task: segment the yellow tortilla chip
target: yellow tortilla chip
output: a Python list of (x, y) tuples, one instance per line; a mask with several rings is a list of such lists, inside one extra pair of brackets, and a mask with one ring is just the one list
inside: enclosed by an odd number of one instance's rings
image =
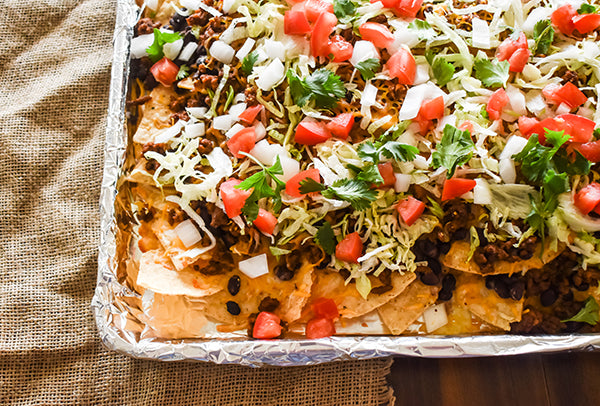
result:
[(170, 127), (170, 117), (173, 113), (169, 107), (171, 99), (178, 96), (172, 88), (159, 85), (150, 92), (151, 100), (146, 103), (143, 108), (144, 109), (143, 116), (137, 129), (133, 137), (133, 141), (140, 144), (153, 143), (157, 135), (161, 133), (163, 129)]
[[(391, 276), (392, 284), (392, 289), (381, 294), (369, 293), (367, 299), (364, 299), (357, 290), (354, 284), (345, 284), (345, 280), (338, 272), (332, 271), (319, 271), (316, 280), (311, 296), (316, 299), (322, 297), (334, 300), (342, 317), (351, 318), (358, 317), (371, 311), (388, 302), (400, 294), (417, 276), (413, 273), (407, 272), (403, 274), (394, 271)], [(375, 286), (375, 277), (369, 276)]]
[(455, 291), (456, 300), (466, 306), (470, 312), (488, 323), (498, 327), (506, 331), (510, 331), (510, 323), (517, 322), (521, 320), (523, 308), (524, 298), (518, 301), (511, 299), (503, 299), (498, 296), (495, 291), (486, 288), (484, 278), (480, 276), (469, 274), (462, 274), (457, 276), (457, 283)]
[(455, 241), (448, 252), (441, 260), (442, 264), (446, 267), (464, 272), (482, 275), (511, 274), (521, 272), (525, 272), (531, 269), (539, 269), (545, 264), (556, 258), (564, 248), (564, 246), (559, 246), (559, 250), (555, 251), (549, 249), (545, 249), (540, 259), (540, 255), (541, 244), (530, 259), (512, 262), (504, 261), (498, 261), (494, 264), (494, 268), (493, 272), (484, 274), (472, 258), (469, 262), (468, 259), (470, 248), (470, 243), (466, 241)]
[(440, 287), (438, 286), (428, 286), (416, 279), (403, 291), (397, 296), (377, 309), (380, 317), (392, 334), (398, 335), (405, 331), (409, 326), (419, 318), (428, 307), (435, 303)]
[(169, 259), (160, 251), (155, 250), (143, 253), (140, 260), (139, 268), (136, 283), (140, 287), (151, 290), (154, 292), (167, 295), (184, 295), (192, 297), (203, 297), (212, 295), (224, 289), (228, 279), (228, 275), (205, 275), (201, 273), (190, 269), (176, 270)]

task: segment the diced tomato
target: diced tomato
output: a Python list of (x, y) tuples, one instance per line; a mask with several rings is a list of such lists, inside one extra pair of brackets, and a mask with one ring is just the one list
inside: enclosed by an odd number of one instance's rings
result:
[(584, 93), (580, 90), (573, 84), (570, 82), (568, 82), (559, 89), (555, 91), (554, 96), (562, 102), (566, 103), (569, 107), (573, 108), (579, 106), (583, 104), (588, 100)]
[(276, 217), (271, 213), (261, 208), (259, 209), (258, 217), (254, 220), (253, 224), (262, 232), (269, 235), (273, 234), (275, 226), (276, 226), (278, 221)]
[(442, 201), (446, 201), (460, 196), (472, 190), (476, 186), (476, 181), (471, 179), (455, 178), (447, 179), (446, 178), (443, 188), (441, 199)]
[(287, 194), (294, 198), (298, 198), (306, 195), (300, 192), (300, 184), (303, 180), (308, 179), (312, 179), (317, 182), (320, 182), (320, 175), (318, 169), (313, 168), (302, 171), (295, 175), (287, 181), (285, 189)]
[(314, 57), (323, 56), (328, 56), (329, 50), (329, 36), (333, 31), (337, 23), (337, 19), (334, 14), (327, 12), (323, 12), (318, 18), (314, 26), (311, 38), (311, 52)]
[(221, 184), (220, 189), (220, 196), (223, 201), (224, 208), (226, 213), (229, 218), (232, 218), (240, 215), (247, 199), (251, 194), (253, 190), (247, 190), (237, 189), (236, 186), (240, 184), (242, 180), (236, 179), (229, 179)]
[(595, 182), (586, 186), (576, 193), (574, 197), (574, 203), (581, 213), (585, 215), (589, 214), (594, 208), (600, 204), (600, 183)]
[(371, 3), (381, 2), (385, 8), (394, 8), (399, 2), (399, 0), (370, 0), (370, 4)]
[(172, 85), (176, 81), (177, 75), (179, 71), (179, 67), (173, 62), (169, 58), (164, 57), (154, 64), (150, 69), (151, 73), (157, 81), (167, 87)]
[(433, 126), (432, 120), (428, 120), (424, 118), (420, 115), (419, 114), (411, 121), (413, 121), (419, 124), (419, 131), (422, 135), (426, 135), (428, 132)]
[(349, 234), (341, 241), (337, 244), (335, 254), (337, 259), (347, 262), (358, 263), (357, 259), (361, 256), (363, 248), (363, 244), (360, 237), (358, 233), (354, 232), (354, 233)]
[(425, 208), (425, 204), (412, 196), (408, 196), (408, 197), (400, 201), (396, 208), (403, 221), (410, 227), (422, 214)]
[(423, 102), (420, 109), (418, 114), (423, 118), (427, 120), (440, 119), (444, 116), (444, 100), (442, 95), (437, 98)]
[(245, 156), (239, 153), (242, 152), (248, 153), (253, 149), (256, 141), (256, 136), (254, 127), (248, 127), (241, 130), (234, 135), (227, 141), (227, 145), (231, 153), (237, 158), (242, 158)]
[(372, 42), (376, 47), (381, 48), (385, 48), (392, 44), (395, 39), (393, 35), (388, 28), (384, 25), (379, 23), (372, 22), (368, 22), (363, 24), (359, 28), (359, 32), (364, 40)]
[(486, 110), (491, 120), (496, 120), (500, 119), (502, 111), (509, 101), (509, 99), (504, 89), (500, 88), (492, 94), (486, 107)]
[(252, 124), (254, 121), (257, 115), (263, 110), (264, 106), (260, 104), (246, 108), (246, 110), (240, 114), (239, 119), (239, 120), (248, 124)]
[(497, 59), (500, 61), (509, 60), (512, 55), (519, 49), (528, 49), (528, 44), (526, 36), (522, 31), (517, 40), (510, 38), (505, 39), (499, 46), (496, 53)]
[(322, 0), (306, 0), (304, 4), (306, 16), (311, 23), (317, 21), (321, 14), (328, 13), (333, 14), (334, 10), (333, 9), (333, 4)]
[(342, 36), (338, 35), (334, 35), (329, 41), (329, 55), (333, 55), (333, 62), (343, 62), (348, 60), (352, 57), (353, 51), (353, 47), (351, 43), (345, 40)]
[(600, 139), (599, 141), (595, 141), (579, 144), (574, 144), (574, 148), (578, 151), (588, 160), (592, 162), (600, 162)]
[(565, 132), (571, 136), (568, 142), (586, 143), (592, 140), (595, 126), (595, 122), (591, 120), (581, 116), (573, 114), (563, 114), (554, 118), (555, 121), (563, 120), (565, 124)]
[(378, 170), (380, 174), (383, 179), (383, 183), (375, 186), (382, 188), (385, 187), (389, 187), (394, 185), (396, 180), (391, 162), (387, 162), (378, 164)]
[(573, 17), (577, 16), (577, 11), (571, 4), (567, 4), (560, 7), (552, 13), (551, 18), (552, 23), (558, 30), (564, 34), (568, 35), (572, 35), (575, 28), (573, 21)]
[(509, 70), (512, 72), (522, 72), (529, 59), (531, 53), (528, 49), (518, 48), (512, 55), (508, 60), (509, 62)]
[(466, 120), (458, 126), (458, 129), (462, 131), (468, 131), (472, 134), (474, 130), (474, 127), (472, 122), (468, 120)]
[(416, 63), (414, 58), (409, 49), (402, 47), (390, 57), (386, 65), (392, 77), (398, 79), (399, 84), (413, 85), (416, 73)]
[(349, 135), (354, 124), (354, 117), (352, 113), (342, 113), (337, 116), (326, 125), (327, 130), (329, 130), (333, 136), (344, 139), (347, 139)]
[(252, 336), (256, 338), (262, 339), (275, 338), (281, 335), (282, 329), (280, 322), (281, 322), (280, 318), (276, 315), (270, 312), (263, 312), (265, 311), (259, 313), (254, 324)]
[(523, 136), (529, 138), (533, 134), (539, 134), (543, 132), (543, 130), (540, 126), (540, 122), (535, 118), (528, 117), (524, 116), (520, 116), (518, 119), (518, 124), (519, 130)]
[(404, 17), (415, 18), (422, 5), (423, 0), (399, 0), (397, 6), (393, 8), (395, 12), (398, 16)]
[(310, 32), (311, 28), (309, 22), (307, 18), (304, 10), (297, 8), (293, 8), (286, 11), (284, 15), (284, 33), (288, 35), (304, 35)]
[(306, 145), (315, 145), (325, 141), (331, 138), (331, 133), (328, 131), (323, 123), (303, 120), (298, 125), (296, 128), (295, 137), (295, 142), (299, 144)]
[(542, 89), (542, 93), (545, 99), (550, 102), (554, 103), (559, 104), (563, 101), (557, 98), (556, 93), (562, 86), (558, 84), (554, 83), (551, 83), (547, 85)]
[(335, 320), (339, 318), (339, 312), (336, 304), (334, 300), (327, 298), (320, 297), (313, 302), (311, 306), (314, 313), (316, 317), (321, 317), (326, 318), (331, 320)]
[(330, 319), (324, 318), (315, 318), (307, 321), (306, 327), (305, 334), (307, 338), (312, 339), (322, 338), (331, 336), (336, 333), (334, 322)]
[(600, 14), (584, 14), (580, 15), (577, 15), (572, 18), (572, 22), (575, 30), (582, 34), (587, 34), (597, 29), (600, 25)]

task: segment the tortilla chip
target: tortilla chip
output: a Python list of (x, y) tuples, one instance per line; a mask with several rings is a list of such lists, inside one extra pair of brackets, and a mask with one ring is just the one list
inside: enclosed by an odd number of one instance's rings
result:
[(396, 297), (387, 303), (378, 308), (378, 312), (381, 319), (393, 335), (398, 335), (405, 331), (409, 326), (419, 318), (428, 307), (435, 303), (440, 287), (438, 286), (428, 286), (416, 279), (402, 292)]
[(510, 323), (521, 321), (524, 299), (517, 301), (510, 299), (503, 299), (498, 296), (495, 291), (486, 288), (484, 278), (480, 276), (468, 274), (462, 274), (457, 276), (457, 283), (455, 292), (456, 300), (460, 303), (464, 304), (472, 313), (486, 322), (502, 329), (506, 331), (510, 331)]
[[(318, 271), (314, 288), (311, 295), (314, 299), (323, 297), (333, 299), (337, 305), (342, 317), (351, 318), (358, 317), (364, 314), (368, 313), (386, 303), (400, 294), (417, 276), (413, 273), (407, 272), (403, 274), (394, 271), (391, 276), (392, 284), (392, 289), (381, 294), (370, 293), (366, 300), (361, 296), (357, 290), (354, 284), (345, 284), (345, 280), (338, 272), (332, 271)], [(376, 278), (369, 275), (374, 286)]]
[(144, 113), (136, 132), (133, 137), (133, 141), (140, 144), (153, 143), (157, 135), (161, 133), (163, 129), (171, 126), (170, 117), (173, 113), (169, 107), (171, 99), (178, 96), (172, 88), (159, 85), (150, 92), (151, 100), (144, 105)]
[(148, 161), (142, 158), (135, 166), (129, 174), (125, 178), (127, 181), (135, 183), (149, 185), (153, 186), (156, 184), (154, 180), (153, 175), (146, 170), (145, 166)]
[(504, 261), (498, 261), (494, 264), (494, 268), (493, 272), (483, 273), (478, 264), (472, 259), (468, 262), (468, 257), (470, 249), (470, 243), (466, 241), (455, 241), (452, 245), (448, 253), (441, 258), (442, 264), (449, 268), (464, 272), (482, 275), (511, 274), (521, 272), (525, 272), (531, 269), (538, 269), (543, 267), (543, 265), (551, 261), (557, 257), (564, 248), (562, 244), (557, 251), (545, 249), (540, 259), (540, 253), (541, 245), (539, 245), (534, 254), (530, 259), (512, 262)]
[(144, 289), (148, 289), (154, 292), (167, 295), (186, 295), (192, 297), (203, 297), (212, 295), (223, 290), (227, 283), (228, 275), (205, 275), (201, 273), (187, 268), (179, 271), (175, 269), (168, 258), (161, 251), (155, 250), (143, 253), (140, 261), (136, 284)]

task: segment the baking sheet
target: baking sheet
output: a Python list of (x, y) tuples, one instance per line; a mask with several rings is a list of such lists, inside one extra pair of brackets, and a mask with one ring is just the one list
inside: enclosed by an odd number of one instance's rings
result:
[(125, 126), (125, 97), (127, 90), (129, 43), (133, 35), (133, 28), (141, 11), (132, 0), (119, 0), (117, 4), (117, 14), (114, 38), (114, 48), (105, 149), (105, 161), (100, 204), (101, 225), (98, 278), (92, 308), (102, 341), (108, 348), (139, 358), (166, 360), (193, 360), (254, 366), (269, 365), (292, 366), (316, 364), (338, 360), (359, 359), (393, 356), (450, 357), (462, 357), (512, 355), (539, 352), (553, 352), (569, 350), (594, 350), (600, 348), (600, 334), (579, 335), (541, 336), (492, 335), (460, 337), (436, 336), (383, 336), (335, 337), (315, 340), (301, 339), (263, 340), (237, 339), (217, 339), (164, 340), (153, 338), (140, 339), (139, 322), (127, 302), (128, 298), (142, 299), (140, 294), (119, 283), (116, 274), (116, 226), (114, 205), (117, 192), (117, 183), (125, 156), (127, 141), (127, 134)]

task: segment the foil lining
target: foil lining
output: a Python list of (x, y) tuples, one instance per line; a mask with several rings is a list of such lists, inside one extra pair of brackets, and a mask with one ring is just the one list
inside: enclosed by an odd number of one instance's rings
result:
[(114, 46), (105, 149), (105, 160), (100, 205), (101, 234), (100, 234), (98, 279), (92, 303), (92, 308), (102, 342), (110, 349), (139, 358), (165, 360), (191, 360), (206, 361), (221, 364), (239, 364), (256, 367), (264, 365), (295, 366), (316, 364), (331, 361), (396, 356), (445, 357), (464, 357), (509, 355), (576, 350), (595, 350), (600, 348), (600, 334), (576, 335), (519, 336), (513, 335), (451, 336), (343, 336), (317, 340), (299, 339), (267, 340), (248, 340), (231, 334), (205, 339), (169, 340), (154, 338), (140, 338), (140, 332), (144, 328), (127, 303), (127, 299), (142, 300), (141, 296), (118, 281), (116, 274), (116, 226), (114, 205), (117, 192), (117, 183), (125, 157), (127, 134), (125, 126), (125, 103), (129, 62), (129, 48), (134, 26), (139, 17), (141, 11), (133, 0), (118, 0), (115, 32), (113, 42)]

